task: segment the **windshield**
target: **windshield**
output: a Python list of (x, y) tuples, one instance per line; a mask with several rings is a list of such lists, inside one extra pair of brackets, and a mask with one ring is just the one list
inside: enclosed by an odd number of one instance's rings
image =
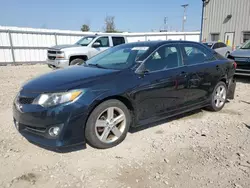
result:
[(210, 48), (212, 48), (213, 44), (211, 43), (202, 43), (205, 45), (209, 47)]
[(130, 67), (136, 62), (143, 61), (139, 59), (142, 55), (146, 53), (150, 46), (127, 45), (129, 44), (126, 45), (122, 45), (111, 48), (95, 56), (87, 61), (86, 64), (90, 66), (94, 66), (102, 68), (113, 69), (122, 70), (120, 69), (125, 69)]
[(96, 37), (94, 36), (89, 36), (81, 38), (77, 43), (76, 41), (76, 45), (87, 46), (89, 46), (87, 45), (91, 43), (90, 42)]
[(244, 44), (243, 45), (241, 48), (242, 49), (250, 49), (250, 40), (248, 41)]

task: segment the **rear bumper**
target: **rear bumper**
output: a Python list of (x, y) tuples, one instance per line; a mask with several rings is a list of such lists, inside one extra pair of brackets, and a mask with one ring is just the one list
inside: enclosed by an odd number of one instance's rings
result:
[(54, 59), (56, 60), (51, 60), (47, 59), (47, 63), (49, 67), (54, 68), (64, 68), (69, 66), (69, 60), (65, 59), (64, 60), (60, 60)]

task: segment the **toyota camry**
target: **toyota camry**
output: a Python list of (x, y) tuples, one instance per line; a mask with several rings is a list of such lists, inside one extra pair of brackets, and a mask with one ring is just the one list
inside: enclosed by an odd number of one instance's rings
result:
[(29, 81), (22, 86), (13, 103), (13, 118), (16, 129), (28, 140), (42, 146), (57, 148), (87, 143), (96, 148), (109, 148), (117, 145), (124, 140), (130, 127), (143, 126), (179, 114), (196, 109), (205, 108), (214, 111), (218, 111), (222, 109), (228, 99), (233, 99), (236, 85), (234, 78), (236, 63), (221, 56), (204, 45), (196, 42), (178, 41), (152, 41), (124, 44), (111, 48), (89, 59), (85, 64), (51, 72)]

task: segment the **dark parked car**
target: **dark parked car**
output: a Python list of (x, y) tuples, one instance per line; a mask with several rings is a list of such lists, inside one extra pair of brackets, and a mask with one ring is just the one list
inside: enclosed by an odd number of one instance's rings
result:
[(236, 66), (234, 62), (223, 57), (202, 44), (183, 41), (156, 41), (154, 42), (143, 42), (120, 45), (107, 50), (87, 61), (86, 65), (76, 66), (62, 70), (58, 70), (41, 76), (26, 83), (22, 88), (15, 99), (13, 107), (14, 122), (19, 132), (30, 141), (45, 146), (57, 148), (86, 142), (97, 148), (111, 148), (124, 140), (130, 126), (135, 127), (151, 123), (172, 116), (199, 108), (207, 107), (214, 111), (218, 111), (222, 109), (227, 99), (233, 99), (235, 87), (234, 75)]
[(230, 59), (234, 60), (237, 64), (236, 75), (250, 76), (250, 40), (249, 40), (238, 49), (232, 52), (228, 57)]

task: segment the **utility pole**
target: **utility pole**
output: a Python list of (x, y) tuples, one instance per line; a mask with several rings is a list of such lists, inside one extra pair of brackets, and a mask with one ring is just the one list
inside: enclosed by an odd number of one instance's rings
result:
[(204, 17), (204, 11), (206, 0), (202, 0), (202, 11), (201, 24), (200, 38), (200, 42), (202, 42), (203, 33), (203, 29)]
[(185, 5), (180, 5), (184, 8), (184, 12), (182, 26), (182, 32), (184, 32), (184, 28), (186, 20), (187, 20), (186, 11), (186, 10), (189, 5), (190, 4), (183, 4)]
[(167, 20), (168, 22), (168, 17), (164, 17), (164, 31), (167, 32), (168, 30), (168, 25)]

